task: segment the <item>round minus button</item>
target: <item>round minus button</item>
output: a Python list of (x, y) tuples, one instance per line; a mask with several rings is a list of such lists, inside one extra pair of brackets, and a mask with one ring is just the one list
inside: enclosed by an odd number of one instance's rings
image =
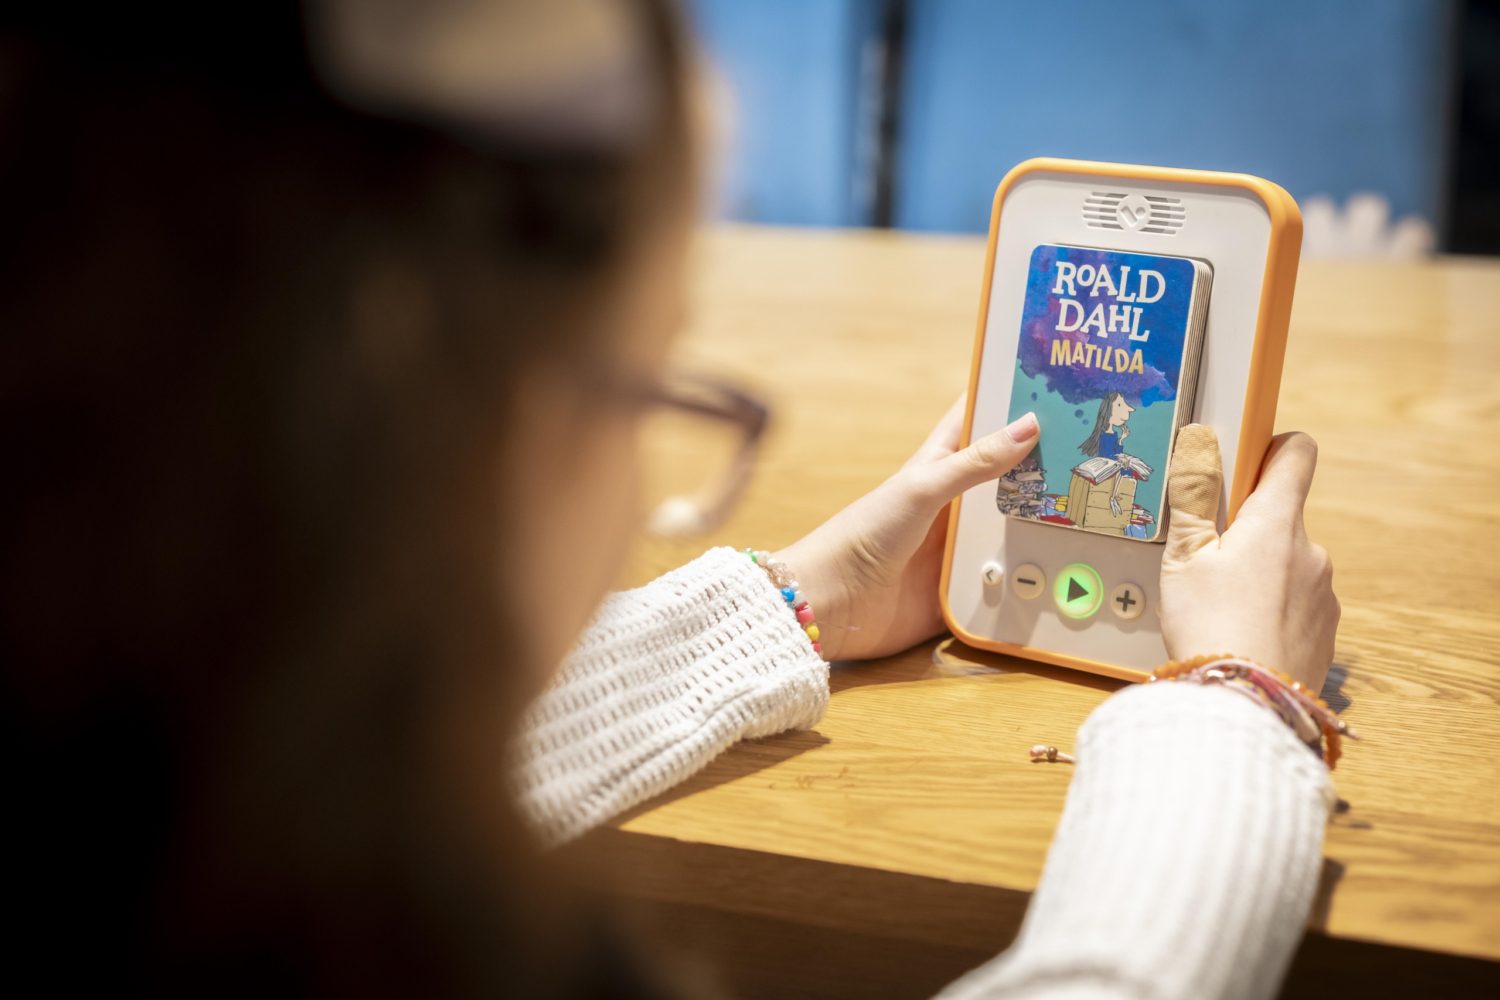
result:
[(1011, 587), (1016, 596), (1024, 600), (1032, 600), (1040, 596), (1045, 588), (1046, 582), (1045, 574), (1038, 565), (1027, 563), (1016, 567), (1010, 574)]
[(1085, 619), (1094, 615), (1101, 607), (1104, 595), (1100, 576), (1092, 567), (1082, 563), (1074, 563), (1063, 567), (1059, 572), (1053, 586), (1054, 601), (1062, 614), (1073, 619)]
[(1110, 609), (1116, 617), (1125, 620), (1132, 620), (1139, 617), (1144, 612), (1146, 600), (1144, 589), (1133, 583), (1123, 583), (1114, 588), (1109, 599)]

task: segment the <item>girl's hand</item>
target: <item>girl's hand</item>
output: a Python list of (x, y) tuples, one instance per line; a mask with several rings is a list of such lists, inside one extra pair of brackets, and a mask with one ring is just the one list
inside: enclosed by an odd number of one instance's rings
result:
[(1127, 439), (1131, 432), (1128, 425), (1121, 425), (1118, 431), (1118, 440), (1123, 445), (1124, 441)]
[(1221, 455), (1213, 429), (1192, 424), (1179, 431), (1169, 484), (1170, 524), (1161, 570), (1162, 626), (1167, 650), (1174, 659), (1228, 652), (1286, 672), (1314, 692), (1321, 690), (1332, 659), (1340, 607), (1331, 587), (1332, 567), (1327, 551), (1307, 539), (1302, 516), (1316, 465), (1317, 447), (1312, 438), (1298, 432), (1275, 437), (1267, 454), (1258, 486), (1243, 504), (1233, 525), (1220, 536), (1215, 521), (1222, 481)]
[(937, 597), (949, 502), (968, 488), (1002, 476), (1034, 449), (1040, 430), (1035, 415), (1029, 412), (1004, 429), (958, 449), (965, 402), (960, 398), (909, 461), (891, 478), (776, 555), (794, 572), (818, 620), (824, 656), (829, 659), (873, 658), (901, 651), (940, 632), (943, 626)]

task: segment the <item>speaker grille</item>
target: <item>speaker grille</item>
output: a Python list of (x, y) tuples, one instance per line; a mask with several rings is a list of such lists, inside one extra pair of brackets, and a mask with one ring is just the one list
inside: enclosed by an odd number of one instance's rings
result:
[(1093, 191), (1083, 202), (1082, 215), (1086, 225), (1093, 229), (1126, 230), (1165, 235), (1173, 235), (1185, 225), (1185, 209), (1180, 198), (1132, 194), (1121, 192)]

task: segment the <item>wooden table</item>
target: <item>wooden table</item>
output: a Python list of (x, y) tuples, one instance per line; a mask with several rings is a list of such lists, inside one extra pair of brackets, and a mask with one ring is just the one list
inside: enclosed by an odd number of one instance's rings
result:
[[(1286, 994), (1421, 987), (1463, 994), (1497, 982), (1500, 958), (1500, 309), (1500, 261), (1449, 259), (1426, 264), (1304, 262), (1299, 282), (1277, 427), (1312, 432), (1323, 448), (1307, 526), (1332, 554), (1344, 613), (1333, 676), (1346, 717), (1365, 735), (1336, 772), (1344, 804), (1329, 826), (1323, 884)], [(1068, 767), (1029, 764), (1025, 748), (1038, 741), (1070, 746), (1077, 726), (1118, 684), (966, 648), (946, 638), (880, 662), (835, 667), (831, 708), (816, 730), (739, 745), (691, 781), (588, 839), (582, 849), (605, 858), (637, 914), (717, 964), (741, 996), (921, 996), (1009, 943), (1036, 883), (1071, 774)], [(774, 548), (790, 541), (894, 471), (966, 383), (984, 251), (979, 238), (728, 228), (706, 235), (696, 278), (696, 311), (682, 349), (687, 362), (756, 385), (773, 401), (777, 420), (756, 480), (737, 515), (708, 542)], [(641, 544), (630, 574), (637, 582), (696, 555), (704, 545)]]

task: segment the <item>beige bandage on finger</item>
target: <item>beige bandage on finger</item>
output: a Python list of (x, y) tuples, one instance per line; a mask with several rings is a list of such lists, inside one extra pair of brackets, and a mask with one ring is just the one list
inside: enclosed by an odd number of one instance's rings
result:
[(1167, 485), (1168, 499), (1173, 515), (1184, 514), (1200, 518), (1212, 523), (1216, 520), (1223, 476), (1222, 463), (1216, 432), (1208, 425), (1190, 424), (1180, 428), (1175, 444), (1169, 481)]

